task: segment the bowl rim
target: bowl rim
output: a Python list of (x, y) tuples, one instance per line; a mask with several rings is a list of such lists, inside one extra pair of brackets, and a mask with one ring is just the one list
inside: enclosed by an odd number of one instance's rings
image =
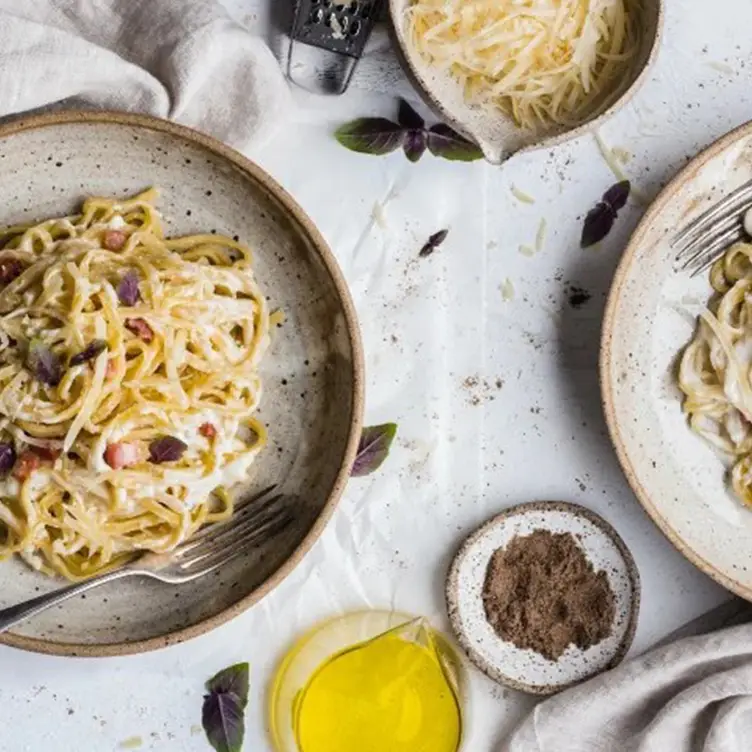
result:
[[(540, 149), (554, 147), (595, 131), (631, 101), (643, 85), (655, 66), (663, 37), (666, 11), (666, 0), (646, 0), (657, 5), (656, 27), (645, 62), (628, 87), (609, 105), (595, 117), (560, 133), (549, 136), (537, 137), (530, 143), (515, 151), (504, 154), (498, 164), (501, 164), (517, 154), (521, 154)], [(449, 114), (446, 108), (439, 98), (433, 94), (412, 62), (406, 48), (408, 43), (395, 18), (398, 4), (405, 0), (388, 0), (389, 14), (389, 32), (400, 63), (410, 82), (423, 101), (445, 122), (450, 125), (461, 134), (477, 143), (477, 138), (468, 131), (465, 125)], [(487, 161), (493, 164), (498, 162), (489, 158), (483, 144), (478, 143)]]
[(231, 163), (273, 196), (300, 227), (331, 278), (343, 311), (346, 334), (352, 353), (352, 411), (343, 460), (325, 504), (309, 531), (279, 568), (250, 593), (217, 614), (191, 625), (163, 635), (133, 641), (94, 644), (61, 642), (10, 633), (0, 634), (0, 644), (37, 653), (73, 657), (110, 657), (136, 654), (176, 645), (209, 632), (241, 614), (268, 594), (289, 575), (319, 538), (332, 515), (347, 484), (362, 430), (364, 399), (364, 355), (356, 311), (347, 283), (335, 257), (321, 233), (293, 197), (262, 168), (236, 150), (213, 137), (189, 127), (153, 116), (110, 110), (85, 111), (63, 110), (21, 117), (0, 126), (0, 141), (22, 132), (60, 125), (91, 124), (105, 124), (141, 128), (175, 136), (188, 141)]
[(613, 278), (606, 305), (602, 327), (599, 361), (599, 378), (601, 393), (601, 401), (611, 441), (624, 474), (628, 483), (641, 505), (664, 535), (685, 558), (723, 587), (747, 600), (752, 602), (752, 586), (746, 586), (725, 574), (715, 565), (694, 551), (673, 528), (670, 523), (661, 513), (658, 506), (640, 480), (621, 433), (614, 402), (614, 390), (610, 375), (612, 371), (613, 337), (618, 301), (637, 252), (652, 224), (657, 222), (666, 205), (690, 182), (705, 165), (744, 138), (752, 137), (752, 120), (735, 128), (705, 148), (677, 173), (655, 198), (634, 231), (622, 255)]

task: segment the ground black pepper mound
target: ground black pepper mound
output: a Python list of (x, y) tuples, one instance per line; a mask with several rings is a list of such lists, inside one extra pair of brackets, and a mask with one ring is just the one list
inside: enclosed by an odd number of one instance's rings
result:
[(571, 643), (584, 650), (598, 643), (610, 635), (615, 613), (615, 599), (604, 571), (596, 572), (572, 534), (536, 530), (532, 534), (513, 538), (505, 548), (497, 550), (490, 559), (483, 590), (483, 598), (487, 619), (501, 638), (522, 649), (531, 649), (550, 660), (557, 660)]

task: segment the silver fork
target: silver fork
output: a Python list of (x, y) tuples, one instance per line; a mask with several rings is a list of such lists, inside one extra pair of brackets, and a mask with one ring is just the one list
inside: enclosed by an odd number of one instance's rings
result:
[(7, 608), (0, 610), (0, 633), (49, 608), (103, 584), (131, 576), (149, 577), (170, 584), (183, 584), (204, 576), (244, 554), (267, 538), (278, 534), (292, 523), (293, 517), (289, 504), (281, 503), (282, 495), (273, 493), (277, 486), (271, 486), (249, 500), (227, 521), (209, 526), (171, 552), (163, 554), (145, 553), (122, 567)]
[(752, 181), (748, 181), (684, 227), (671, 241), (672, 247), (677, 251), (676, 260), (679, 269), (689, 271), (693, 277), (702, 272), (720, 258), (728, 247), (745, 236), (743, 221), (744, 214), (752, 205)]

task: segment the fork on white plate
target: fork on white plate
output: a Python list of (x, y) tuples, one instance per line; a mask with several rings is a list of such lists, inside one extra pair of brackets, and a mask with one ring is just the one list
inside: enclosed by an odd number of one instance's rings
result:
[(247, 553), (252, 548), (279, 534), (292, 524), (294, 518), (290, 506), (281, 494), (275, 493), (277, 486), (270, 486), (246, 502), (229, 520), (208, 526), (169, 553), (144, 553), (125, 565), (86, 580), (0, 610), (0, 629), (1, 633), (49, 608), (106, 583), (131, 576), (148, 577), (170, 584), (178, 585), (198, 579)]
[(752, 180), (742, 185), (680, 230), (670, 243), (677, 252), (676, 259), (678, 269), (691, 272), (691, 276), (695, 276), (705, 270), (724, 254), (727, 248), (734, 243), (752, 235)]

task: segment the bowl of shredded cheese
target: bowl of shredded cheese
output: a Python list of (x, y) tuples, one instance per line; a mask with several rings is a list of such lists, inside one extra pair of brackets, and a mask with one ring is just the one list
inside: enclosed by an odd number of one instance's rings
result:
[(554, 145), (592, 129), (630, 99), (646, 77), (656, 57), (663, 21), (663, 0), (389, 0), (395, 41), (405, 69), (420, 93), (447, 122), (479, 145), (488, 161), (498, 164), (520, 150)]

